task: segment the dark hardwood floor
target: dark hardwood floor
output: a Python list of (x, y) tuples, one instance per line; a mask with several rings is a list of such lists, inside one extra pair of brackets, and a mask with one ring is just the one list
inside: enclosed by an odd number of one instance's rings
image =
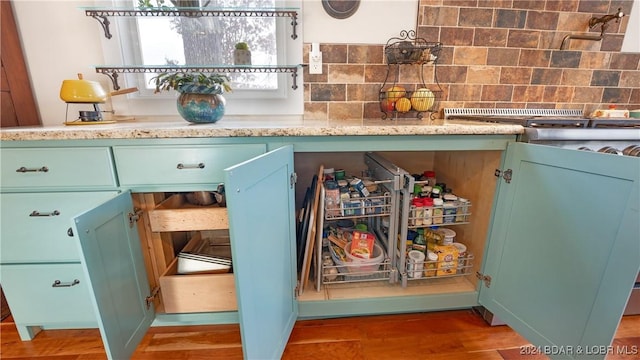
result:
[[(469, 310), (439, 312), (297, 321), (282, 359), (376, 359), (410, 359), (449, 360), (454, 359), (475, 360), (494, 359), (499, 360), (522, 359), (533, 360), (548, 359), (541, 355), (520, 355), (529, 342), (506, 326), (489, 326), (476, 314)], [(160, 327), (151, 328), (135, 352), (133, 359), (175, 360), (190, 359), (242, 359), (239, 328), (236, 324), (210, 326)], [(98, 329), (74, 330), (50, 330), (41, 332), (32, 342), (21, 342), (10, 317), (0, 324), (0, 359), (13, 359), (93, 360), (106, 358)], [(629, 360), (640, 359), (640, 315), (623, 317), (614, 341), (612, 354), (607, 356), (608, 360)], [(627, 350), (626, 354), (616, 354), (616, 349)], [(633, 354), (634, 345), (637, 352)]]

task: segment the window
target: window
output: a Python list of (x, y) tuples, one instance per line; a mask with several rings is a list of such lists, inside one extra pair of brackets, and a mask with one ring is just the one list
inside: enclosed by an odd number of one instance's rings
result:
[[(246, 42), (250, 46), (253, 65), (294, 65), (302, 63), (302, 37), (300, 33), (301, 25), (297, 25), (298, 38), (292, 39), (291, 19), (287, 17), (216, 17), (212, 16), (192, 17), (147, 16), (141, 17), (113, 17), (113, 39), (103, 39), (106, 65), (183, 65), (224, 66), (233, 65), (233, 51), (237, 42)], [(227, 99), (227, 115), (301, 115), (303, 107), (302, 71), (298, 71), (297, 90), (292, 89), (293, 81), (291, 73), (228, 73), (234, 92), (224, 94)], [(132, 115), (176, 115), (175, 92), (166, 92), (155, 94), (151, 79), (155, 74), (120, 74), (119, 81), (122, 88), (137, 87), (140, 91), (126, 96), (113, 99), (115, 110)], [(217, 9), (270, 9), (278, 7), (300, 8), (300, 0), (289, 1), (273, 0), (199, 0), (202, 7)], [(139, 7), (139, 0), (113, 1), (112, 6)], [(173, 7), (174, 0), (149, 0), (153, 6), (161, 5)]]

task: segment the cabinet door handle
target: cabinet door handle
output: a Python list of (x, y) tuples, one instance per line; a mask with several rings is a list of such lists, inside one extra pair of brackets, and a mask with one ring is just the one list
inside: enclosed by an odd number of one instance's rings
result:
[(204, 163), (192, 164), (188, 164), (178, 163), (177, 165), (177, 169), (202, 169), (206, 166), (205, 165)]
[(77, 279), (76, 279), (71, 282), (68, 282), (64, 283), (59, 280), (55, 280), (52, 285), (52, 287), (71, 287), (76, 285), (80, 283), (81, 282)]
[(27, 168), (23, 166), (17, 169), (16, 172), (24, 173), (29, 172), (47, 172), (49, 171), (48, 167), (44, 166), (40, 168)]
[(56, 216), (60, 215), (60, 212), (57, 210), (52, 211), (54, 212), (42, 213), (36, 210), (33, 211), (33, 212), (28, 215), (31, 217), (45, 217)]

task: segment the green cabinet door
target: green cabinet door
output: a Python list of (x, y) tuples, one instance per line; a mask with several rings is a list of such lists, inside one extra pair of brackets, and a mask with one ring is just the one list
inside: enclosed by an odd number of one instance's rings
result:
[(294, 216), (295, 212), (294, 189), (293, 151), (292, 146), (285, 146), (225, 170), (225, 182), (236, 289), (238, 296), (239, 317), (244, 359), (280, 359), (288, 340), (298, 314), (295, 296), (296, 281), (295, 228)]
[(131, 222), (130, 215), (134, 212), (130, 192), (124, 192), (105, 203), (76, 217), (74, 230), (78, 237), (83, 259), (82, 263), (86, 276), (89, 280), (92, 301), (98, 318), (98, 324), (108, 357), (117, 360), (130, 358), (152, 322), (155, 316), (153, 305), (144, 301), (150, 293), (138, 232), (135, 221)]
[(503, 170), (512, 169), (511, 181), (500, 180), (482, 275), (488, 280), (482, 282), (479, 302), (552, 358), (605, 358), (602, 349), (610, 345), (640, 267), (640, 241), (639, 208), (640, 158), (579, 151), (514, 142), (508, 146)]

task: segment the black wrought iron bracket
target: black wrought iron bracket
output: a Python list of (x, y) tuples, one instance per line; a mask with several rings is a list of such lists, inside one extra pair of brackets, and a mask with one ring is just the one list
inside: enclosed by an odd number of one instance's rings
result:
[(301, 65), (269, 66), (179, 66), (96, 66), (96, 72), (102, 74), (106, 75), (111, 79), (114, 90), (119, 90), (118, 78), (118, 74), (123, 73), (155, 73), (178, 72), (193, 72), (216, 73), (291, 73), (293, 82), (292, 89), (296, 90), (298, 87), (297, 82), (298, 70)]
[(106, 38), (110, 39), (111, 37), (109, 16), (122, 16), (149, 17), (177, 17), (181, 16), (188, 17), (200, 17), (204, 16), (211, 17), (289, 17), (291, 20), (292, 32), (291, 39), (297, 39), (298, 11), (289, 9), (241, 9), (207, 9), (185, 8), (151, 8), (147, 9), (129, 9), (125, 10), (111, 9), (86, 9), (85, 14), (92, 17), (101, 23)]

